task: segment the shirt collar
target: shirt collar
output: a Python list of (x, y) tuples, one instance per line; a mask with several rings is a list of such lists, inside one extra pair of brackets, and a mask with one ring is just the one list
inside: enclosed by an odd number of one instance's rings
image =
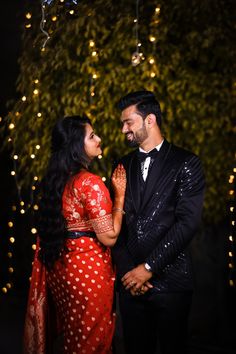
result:
[[(164, 141), (164, 138), (161, 143), (156, 146), (155, 148), (159, 151)], [(139, 149), (140, 153), (141, 152), (147, 153), (152, 150), (154, 149), (152, 149), (148, 151), (143, 150), (140, 146)]]

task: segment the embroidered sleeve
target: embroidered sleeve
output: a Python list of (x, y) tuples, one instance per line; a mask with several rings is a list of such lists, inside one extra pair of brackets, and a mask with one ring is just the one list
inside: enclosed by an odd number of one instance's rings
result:
[(82, 185), (82, 189), (81, 198), (85, 208), (86, 213), (91, 224), (93, 228), (96, 233), (102, 233), (113, 229), (112, 214), (112, 203), (109, 192), (107, 188), (100, 177), (93, 175), (91, 175), (83, 181)]

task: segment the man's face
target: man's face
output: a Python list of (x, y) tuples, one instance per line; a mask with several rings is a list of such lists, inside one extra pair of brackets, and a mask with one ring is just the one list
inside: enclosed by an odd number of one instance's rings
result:
[(148, 135), (146, 128), (145, 121), (137, 110), (135, 105), (132, 105), (123, 110), (121, 116), (122, 127), (122, 131), (126, 136), (127, 141), (129, 146), (132, 147), (137, 147), (141, 145), (146, 139)]

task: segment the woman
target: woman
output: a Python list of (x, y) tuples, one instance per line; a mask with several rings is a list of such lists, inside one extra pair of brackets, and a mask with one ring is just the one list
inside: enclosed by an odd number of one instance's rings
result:
[(101, 178), (89, 172), (88, 167), (91, 161), (102, 153), (100, 145), (101, 139), (94, 133), (90, 120), (86, 117), (71, 116), (63, 118), (57, 122), (52, 134), (52, 153), (47, 172), (42, 182), (42, 193), (39, 214), (40, 215), (38, 229), (40, 243), (35, 255), (26, 317), (24, 341), (24, 349), (27, 354), (41, 354), (53, 352), (53, 345), (52, 340), (54, 333), (63, 335), (63, 353), (68, 354), (90, 353), (103, 354), (112, 352), (112, 340), (115, 322), (113, 303), (114, 295), (114, 271), (112, 266), (110, 249), (115, 243), (121, 228), (126, 182), (126, 177), (124, 167), (119, 164), (112, 177), (112, 182), (114, 193), (114, 204), (112, 205), (109, 193)]

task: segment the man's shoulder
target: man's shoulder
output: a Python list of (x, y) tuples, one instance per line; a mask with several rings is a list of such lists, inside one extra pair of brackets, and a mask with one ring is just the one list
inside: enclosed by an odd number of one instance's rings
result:
[(123, 164), (124, 167), (128, 165), (131, 160), (132, 160), (136, 153), (137, 149), (135, 149), (135, 150), (128, 153), (120, 158), (117, 162), (117, 164), (119, 163)]
[(186, 159), (197, 158), (198, 160), (198, 156), (193, 152), (189, 150), (179, 146), (172, 144), (171, 145), (171, 152), (173, 157), (175, 158), (179, 158), (184, 160)]

